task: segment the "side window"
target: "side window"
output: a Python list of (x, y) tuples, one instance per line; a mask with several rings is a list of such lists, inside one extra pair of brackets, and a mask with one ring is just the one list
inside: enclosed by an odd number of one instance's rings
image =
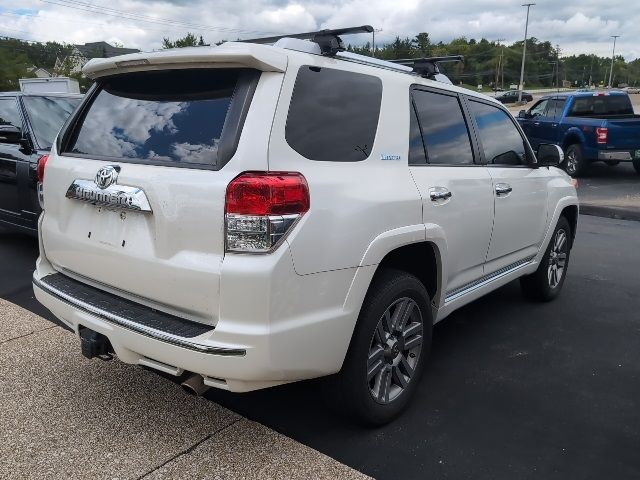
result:
[(410, 103), (410, 127), (409, 150), (408, 160), (410, 165), (421, 165), (426, 164), (426, 158), (422, 136), (413, 102)]
[(540, 100), (530, 111), (531, 117), (546, 116), (545, 111), (549, 102), (549, 100)]
[(412, 94), (415, 104), (418, 118), (422, 133), (423, 141), (426, 152), (427, 162), (431, 164), (455, 165), (460, 164), (473, 164), (473, 156), (469, 134), (460, 103), (457, 96), (448, 95), (419, 90), (414, 90)]
[(554, 99), (550, 101), (548, 112), (548, 116), (556, 119), (560, 118), (565, 104), (565, 99), (559, 98), (561, 99)]
[(8, 98), (0, 98), (0, 125), (11, 125), (16, 127), (22, 129), (22, 123), (15, 98), (12, 97)]
[(521, 165), (526, 163), (526, 152), (524, 140), (511, 118), (502, 110), (496, 107), (471, 100), (469, 105), (478, 127), (478, 136), (484, 152), (485, 158), (488, 164), (505, 165)]
[(369, 157), (376, 135), (382, 96), (382, 82), (375, 76), (333, 69), (307, 66), (302, 66), (298, 72), (289, 108), (285, 132), (286, 142), (298, 153), (311, 160), (341, 162), (352, 162), (364, 160)]

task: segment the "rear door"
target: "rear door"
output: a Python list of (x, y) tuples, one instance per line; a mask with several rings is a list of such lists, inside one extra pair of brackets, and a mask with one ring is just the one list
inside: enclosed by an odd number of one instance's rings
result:
[(475, 123), (478, 138), (488, 170), (492, 178), (495, 213), (490, 245), (487, 252), (485, 272), (489, 274), (518, 264), (530, 260), (537, 252), (546, 228), (547, 216), (547, 183), (550, 176), (549, 170), (545, 168), (533, 168), (528, 164), (532, 154), (512, 117), (500, 107), (494, 104), (476, 99), (469, 99), (469, 108)]
[[(20, 145), (15, 143), (10, 143), (0, 139), (0, 218), (12, 222), (20, 221), (21, 205), (19, 191), (18, 175), (19, 163), (26, 156), (20, 150)], [(8, 97), (0, 97), (0, 125), (8, 125), (23, 129), (23, 124), (16, 98), (7, 96)]]
[(447, 296), (451, 296), (469, 284), (483, 276), (483, 266), (490, 237), (493, 218), (493, 199), (491, 179), (486, 168), (476, 161), (477, 153), (473, 149), (470, 139), (469, 127), (466, 122), (462, 105), (457, 94), (431, 90), (421, 87), (414, 87), (412, 94), (410, 161), (410, 168), (423, 200), (423, 221), (441, 226), (445, 232), (447, 244), (447, 262), (445, 275)]
[(46, 167), (44, 186), (45, 210), (42, 227), (42, 239), (47, 258), (57, 270), (86, 282), (116, 290), (141, 302), (196, 321), (216, 323), (218, 307), (219, 275), (224, 253), (224, 209), (226, 185), (243, 170), (265, 170), (270, 117), (258, 116), (255, 110), (273, 111), (283, 77), (278, 73), (263, 74), (253, 69), (201, 69), (128, 73), (107, 77), (89, 95), (58, 142), (59, 155), (51, 155)]

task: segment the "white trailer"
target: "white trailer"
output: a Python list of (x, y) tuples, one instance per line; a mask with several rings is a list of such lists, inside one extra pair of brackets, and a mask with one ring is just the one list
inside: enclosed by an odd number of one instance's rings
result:
[(51, 77), (47, 78), (27, 78), (19, 79), (20, 89), (22, 92), (29, 93), (80, 93), (78, 81), (74, 79), (66, 77)]

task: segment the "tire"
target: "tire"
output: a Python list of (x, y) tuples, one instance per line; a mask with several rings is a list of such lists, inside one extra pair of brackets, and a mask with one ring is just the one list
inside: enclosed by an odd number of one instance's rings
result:
[(640, 159), (634, 159), (633, 162), (633, 166), (636, 171), (636, 173), (640, 174)]
[(609, 161), (605, 161), (605, 164), (610, 167), (614, 167), (618, 165), (619, 165), (620, 161), (610, 160)]
[[(383, 425), (394, 419), (405, 409), (414, 393), (430, 350), (433, 324), (429, 296), (424, 286), (415, 276), (399, 270), (385, 269), (376, 275), (363, 304), (347, 355), (341, 370), (338, 374), (328, 378), (323, 386), (325, 398), (339, 411), (346, 414), (356, 422), (371, 426)], [(392, 329), (387, 320), (393, 321), (397, 314), (404, 319), (404, 326), (396, 325)]]
[(572, 144), (567, 147), (565, 154), (565, 159), (563, 167), (566, 172), (572, 177), (577, 177), (583, 174), (587, 167), (586, 161), (584, 160), (581, 149), (579, 144)]
[(533, 300), (546, 302), (552, 300), (557, 297), (563, 286), (568, 268), (570, 256), (571, 238), (571, 227), (566, 217), (561, 216), (557, 224), (545, 253), (536, 272), (520, 279), (521, 289), (526, 297)]

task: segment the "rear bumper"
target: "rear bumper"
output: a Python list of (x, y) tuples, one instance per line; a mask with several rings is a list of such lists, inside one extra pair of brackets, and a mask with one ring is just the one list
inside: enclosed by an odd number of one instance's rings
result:
[[(205, 330), (195, 336), (168, 335), (167, 329), (152, 321), (140, 326), (127, 321), (127, 309), (104, 300), (97, 300), (52, 286), (46, 277), (59, 275), (41, 255), (33, 280), (34, 294), (39, 301), (78, 335), (83, 327), (107, 336), (119, 359), (127, 363), (143, 365), (176, 375), (188, 372), (201, 374), (208, 385), (236, 392), (248, 391), (304, 379), (319, 377), (337, 372), (341, 367), (348, 347), (358, 313), (346, 311), (344, 307), (345, 296), (355, 275), (355, 268), (300, 277), (294, 272), (288, 248), (270, 256), (228, 256), (223, 267), (225, 280), (222, 284), (220, 317), (215, 326), (199, 325)], [(95, 288), (85, 284), (86, 289)]]
[(634, 160), (634, 152), (626, 150), (618, 151), (608, 151), (598, 150), (598, 160), (609, 161), (622, 161), (620, 162), (626, 161), (628, 162)]

